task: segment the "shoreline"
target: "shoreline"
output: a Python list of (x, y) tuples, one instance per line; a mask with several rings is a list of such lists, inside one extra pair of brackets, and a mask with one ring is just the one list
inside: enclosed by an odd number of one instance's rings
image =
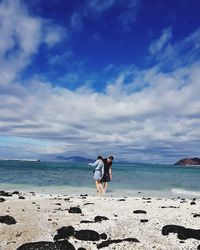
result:
[[(152, 189), (146, 190), (139, 189), (137, 190), (131, 189), (127, 189), (115, 188), (111, 186), (109, 186), (107, 192), (103, 195), (106, 197), (141, 197), (146, 196), (144, 197), (165, 198), (174, 198), (178, 197), (187, 198), (200, 198), (200, 189), (199, 191), (191, 190), (187, 190), (183, 188), (173, 188), (170, 190), (161, 189), (159, 190), (150, 190)], [(82, 193), (86, 193), (91, 196), (95, 196), (96, 194), (96, 190), (94, 186), (92, 187), (87, 187), (65, 186), (37, 186), (13, 184), (2, 184), (1, 182), (1, 190), (6, 190), (10, 192), (14, 192), (16, 190), (26, 193), (33, 192), (43, 195), (45, 194), (50, 195), (50, 194), (59, 195), (70, 195), (77, 196), (81, 194)]]
[[(133, 197), (90, 196), (84, 193), (74, 196), (69, 195), (43, 194), (33, 193), (16, 192), (10, 196), (0, 195), (5, 201), (0, 202), (0, 215), (4, 216), (8, 215), (12, 217), (16, 220), (15, 224), (8, 225), (4, 223), (0, 223), (0, 249), (7, 250), (17, 249), (25, 243), (46, 241), (56, 245), (55, 236), (62, 227), (73, 227), (76, 233), (68, 238), (68, 242), (73, 245), (75, 249), (82, 247), (88, 250), (97, 249), (103, 244), (110, 244), (102, 249), (165, 249), (169, 250), (182, 249), (196, 249), (200, 245), (200, 241), (193, 238), (184, 239), (179, 239), (177, 233), (169, 233), (169, 235), (163, 235), (163, 227), (169, 225), (175, 225), (195, 230), (199, 229), (200, 221), (199, 206), (200, 208), (200, 198), (186, 198), (180, 197), (175, 198)], [(94, 241), (90, 240), (76, 239), (77, 235), (83, 230), (93, 230), (99, 235), (105, 234), (107, 239), (99, 238)], [(81, 213), (70, 213), (71, 208), (81, 209)], [(104, 217), (101, 221), (94, 222), (97, 216)], [(126, 239), (136, 239), (140, 242), (129, 241)], [(141, 211), (137, 213), (133, 212)]]

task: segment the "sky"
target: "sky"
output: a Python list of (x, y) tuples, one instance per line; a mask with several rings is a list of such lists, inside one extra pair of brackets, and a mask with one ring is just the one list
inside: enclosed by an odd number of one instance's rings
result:
[(173, 163), (182, 158), (189, 157), (200, 157), (199, 151), (200, 145), (200, 76), (200, 21), (199, 14), (200, 4), (199, 0), (78, 0), (0, 0), (0, 158), (52, 159), (60, 155), (67, 157), (77, 155), (85, 157), (94, 158), (98, 155), (108, 156), (112, 153), (117, 161), (125, 160), (133, 162), (156, 163)]

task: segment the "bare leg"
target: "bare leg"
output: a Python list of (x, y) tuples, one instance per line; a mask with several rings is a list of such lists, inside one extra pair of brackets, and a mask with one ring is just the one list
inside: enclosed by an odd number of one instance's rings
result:
[(101, 191), (100, 192), (101, 194), (104, 193), (104, 189), (101, 183), (102, 182), (97, 183), (99, 184), (99, 187)]
[(102, 193), (101, 188), (98, 181), (95, 181), (96, 186), (98, 194), (99, 193), (101, 193), (101, 191)]
[(106, 192), (108, 184), (108, 182), (104, 182), (104, 186), (103, 184), (104, 188), (104, 192)]

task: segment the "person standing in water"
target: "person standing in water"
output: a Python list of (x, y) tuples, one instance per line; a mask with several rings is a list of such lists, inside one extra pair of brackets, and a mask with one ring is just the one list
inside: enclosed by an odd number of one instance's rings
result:
[(104, 174), (104, 165), (103, 158), (102, 156), (98, 156), (96, 161), (93, 163), (89, 163), (89, 165), (95, 167), (94, 172), (93, 170), (94, 176), (94, 178), (97, 190), (98, 193), (101, 194), (104, 192), (104, 189), (101, 183), (101, 180)]
[(104, 165), (104, 174), (101, 180), (101, 182), (103, 185), (103, 192), (106, 192), (108, 185), (108, 181), (109, 183), (112, 178), (112, 162), (114, 159), (114, 157), (113, 156), (109, 156), (108, 158), (103, 159)]

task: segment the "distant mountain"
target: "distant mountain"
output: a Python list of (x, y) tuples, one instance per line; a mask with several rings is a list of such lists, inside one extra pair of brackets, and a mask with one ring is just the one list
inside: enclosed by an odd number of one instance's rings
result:
[(175, 165), (179, 165), (183, 166), (188, 165), (200, 165), (200, 158), (196, 158), (198, 157), (194, 158), (186, 158), (182, 159), (175, 163)]
[(74, 156), (68, 157), (58, 156), (57, 155), (56, 160), (63, 161), (73, 162), (82, 163), (87, 163), (95, 161), (93, 160), (95, 159), (91, 159), (79, 156)]

